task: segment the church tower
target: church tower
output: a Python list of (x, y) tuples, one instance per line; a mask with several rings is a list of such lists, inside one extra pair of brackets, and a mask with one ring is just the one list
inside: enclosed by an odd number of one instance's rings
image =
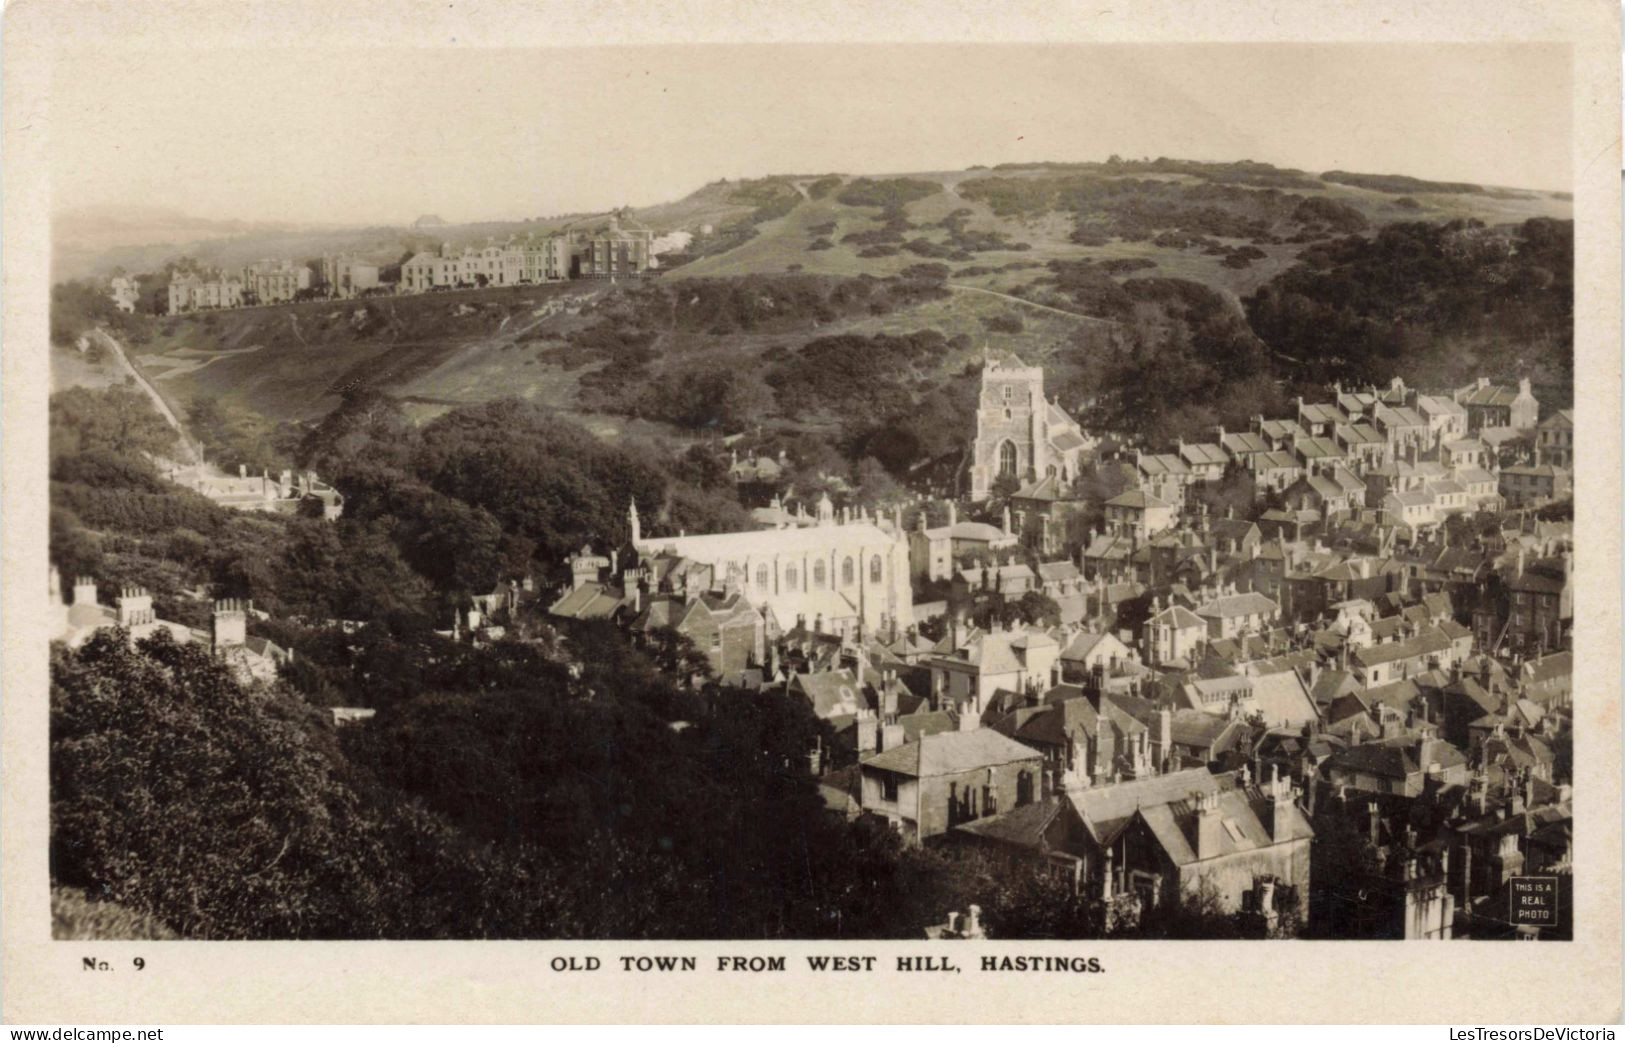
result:
[(977, 503), (988, 498), (996, 481), (1007, 476), (1023, 484), (1045, 474), (1049, 466), (1048, 411), (1043, 389), (1043, 368), (1024, 366), (1015, 357), (989, 357), (984, 365), (977, 417), (977, 434), (971, 466), (971, 499)]

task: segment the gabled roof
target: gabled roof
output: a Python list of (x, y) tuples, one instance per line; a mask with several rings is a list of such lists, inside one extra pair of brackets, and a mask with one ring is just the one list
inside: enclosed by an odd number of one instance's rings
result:
[[(1206, 857), (1215, 858), (1313, 837), (1313, 830), (1303, 812), (1294, 803), (1286, 809), (1285, 830), (1281, 836), (1272, 836), (1271, 827), (1264, 825), (1264, 817), (1274, 818), (1270, 800), (1260, 788), (1226, 790), (1218, 793), (1218, 813), (1224, 826), (1218, 831), (1219, 849)], [(1188, 798), (1140, 808), (1139, 815), (1170, 861), (1176, 865), (1185, 865), (1198, 861), (1196, 846), (1198, 824), (1196, 806)]]
[(1386, 439), (1373, 427), (1367, 424), (1346, 424), (1338, 426), (1335, 430), (1336, 439), (1346, 444), (1353, 445), (1386, 443)]
[(1136, 509), (1166, 509), (1172, 507), (1168, 503), (1153, 495), (1138, 489), (1131, 489), (1116, 496), (1106, 502), (1106, 506), (1112, 506)]
[(1174, 744), (1197, 749), (1211, 749), (1219, 744), (1226, 735), (1241, 726), (1227, 717), (1187, 708), (1182, 708), (1172, 712), (1170, 722), (1170, 737)]
[(1217, 465), (1222, 466), (1228, 462), (1228, 454), (1218, 445), (1210, 443), (1188, 443), (1181, 446), (1179, 452), (1182, 459), (1194, 466), (1210, 466)]
[(1083, 555), (1087, 558), (1106, 560), (1124, 560), (1133, 552), (1133, 541), (1126, 537), (1108, 534), (1102, 534), (1093, 538)]
[(1103, 643), (1109, 640), (1121, 648), (1125, 647), (1113, 634), (1103, 632), (1083, 631), (1076, 635), (1060, 654), (1061, 660), (1081, 662), (1085, 660)]
[(1177, 629), (1197, 628), (1206, 629), (1206, 622), (1194, 613), (1180, 605), (1174, 605), (1158, 613), (1151, 618), (1150, 622), (1171, 626)]
[(1330, 767), (1393, 779), (1402, 779), (1425, 770), (1429, 764), (1438, 764), (1442, 769), (1465, 764), (1466, 759), (1461, 752), (1446, 742), (1405, 736), (1393, 739), (1372, 741), (1353, 746), (1333, 756)]
[(1374, 411), (1373, 418), (1383, 426), (1389, 428), (1425, 426), (1427, 422), (1416, 410), (1410, 407), (1379, 404)]
[(1296, 419), (1264, 419), (1259, 426), (1259, 432), (1263, 437), (1276, 441), (1284, 440), (1291, 441), (1305, 436), (1305, 432)]
[(844, 713), (853, 713), (865, 707), (860, 685), (851, 671), (843, 669), (822, 672), (792, 675), (790, 686), (806, 695), (816, 716), (825, 718)]
[(1314, 424), (1338, 424), (1345, 423), (1347, 419), (1344, 413), (1333, 404), (1325, 403), (1302, 403), (1299, 409), (1299, 421)]
[(1268, 444), (1261, 435), (1253, 432), (1231, 432), (1225, 434), (1221, 440), (1220, 444), (1222, 448), (1233, 455), (1240, 456), (1264, 452), (1268, 450)]
[(1471, 385), (1457, 391), (1458, 400), (1465, 406), (1509, 406), (1519, 398), (1516, 389), (1493, 384), (1484, 386)]
[(1023, 848), (1037, 849), (1042, 846), (1045, 832), (1063, 811), (1063, 803), (1057, 797), (1017, 807), (1009, 811), (963, 823), (954, 828), (958, 831)]
[(1081, 579), (1081, 573), (1076, 564), (1069, 560), (1042, 562), (1036, 567), (1039, 578), (1046, 582), (1054, 582)]
[(1234, 788), (1236, 783), (1232, 775), (1216, 776), (1203, 767), (1175, 772), (1067, 793), (1064, 799), (1072, 804), (1095, 843), (1103, 845), (1112, 842), (1131, 821), (1139, 808), (1188, 798), (1192, 793), (1214, 793), (1223, 788)]
[(1149, 476), (1156, 477), (1172, 475), (1177, 476), (1189, 476), (1190, 468), (1178, 454), (1151, 454), (1137, 457), (1136, 465), (1140, 471)]
[(1068, 452), (1085, 447), (1088, 443), (1079, 432), (1073, 429), (1066, 429), (1050, 439), (1051, 445), (1060, 452)]
[(1308, 460), (1335, 458), (1341, 458), (1344, 454), (1343, 449), (1330, 439), (1305, 436), (1295, 440), (1293, 444), (1294, 451), (1299, 455)]
[(555, 602), (549, 609), (550, 613), (561, 617), (586, 620), (610, 618), (624, 603), (624, 594), (620, 589), (596, 582), (589, 582), (569, 592)]
[(1287, 450), (1276, 450), (1256, 454), (1251, 457), (1249, 463), (1253, 470), (1268, 470), (1297, 469), (1301, 466), (1296, 458)]
[(1074, 499), (1056, 475), (1047, 475), (1038, 481), (1024, 484), (1010, 498), (1050, 502)]
[(988, 728), (923, 735), (918, 742), (907, 743), (875, 755), (862, 762), (863, 769), (883, 770), (918, 778), (935, 777), (1025, 761), (1039, 761), (1041, 756), (1037, 751)]
[(1231, 618), (1258, 615), (1274, 615), (1279, 609), (1277, 603), (1263, 594), (1254, 591), (1218, 597), (1198, 607), (1195, 612), (1202, 617)]
[(1270, 726), (1281, 724), (1297, 725), (1317, 719), (1317, 711), (1302, 680), (1294, 670), (1288, 670), (1265, 674), (1212, 678), (1198, 678), (1179, 686), (1179, 695), (1187, 707), (1213, 712), (1225, 710), (1233, 699), (1249, 700)]
[(1450, 415), (1465, 416), (1466, 412), (1465, 408), (1448, 396), (1418, 395), (1417, 400), (1417, 410), (1426, 416), (1441, 415)]
[(1209, 523), (1212, 534), (1223, 539), (1233, 541), (1240, 541), (1251, 535), (1257, 535), (1259, 531), (1256, 523), (1246, 519), (1230, 518), (1218, 518)]

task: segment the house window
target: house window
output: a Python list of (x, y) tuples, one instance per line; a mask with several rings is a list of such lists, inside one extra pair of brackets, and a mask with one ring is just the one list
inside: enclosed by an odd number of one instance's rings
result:
[(825, 586), (826, 574), (825, 564), (821, 561), (814, 563), (812, 574), (813, 589), (821, 589)]
[(855, 565), (854, 561), (850, 556), (843, 560), (842, 571), (842, 582), (843, 586), (849, 586), (855, 582)]
[(878, 584), (882, 582), (883, 570), (882, 558), (877, 554), (872, 557), (870, 565), (870, 582)]
[(881, 779), (881, 796), (884, 801), (895, 803), (898, 799), (898, 787), (896, 777), (886, 773)]

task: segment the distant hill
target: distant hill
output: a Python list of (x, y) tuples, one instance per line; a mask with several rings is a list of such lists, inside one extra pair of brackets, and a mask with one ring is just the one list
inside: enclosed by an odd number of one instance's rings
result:
[[(1307, 333), (1264, 308), (1251, 309), (1275, 331), (1260, 345), (1242, 303), (1280, 284), (1297, 293), (1329, 294), (1337, 282), (1287, 276), (1306, 258), (1374, 281), (1385, 269), (1337, 243), (1376, 239), (1385, 228), (1462, 222), (1494, 232), (1483, 244), (1519, 246), (1519, 228), (1532, 218), (1568, 219), (1573, 205), (1557, 194), (1333, 171), (1323, 175), (1262, 164), (1115, 159), (1102, 163), (1040, 163), (893, 175), (803, 174), (710, 183), (679, 200), (620, 212), (623, 221), (647, 227), (683, 252), (662, 257), (663, 276), (644, 288), (582, 284), (296, 305), (190, 317), (119, 319), (137, 360), (167, 397), (219, 396), (277, 419), (310, 420), (330, 410), (340, 389), (357, 381), (404, 398), (418, 416), (511, 393), (570, 412), (598, 431), (689, 438), (751, 424), (849, 433), (866, 389), (845, 386), (816, 402), (799, 393), (796, 358), (809, 342), (823, 340), (829, 358), (906, 358), (907, 377), (886, 385), (888, 409), (918, 409), (930, 394), (956, 395), (985, 348), (1010, 350), (1047, 367), (1071, 408), (1139, 377), (1111, 354), (1130, 332), (1141, 356), (1159, 357), (1147, 340), (1177, 336), (1194, 355), (1177, 359), (1188, 384), (1158, 400), (1163, 426), (1215, 422), (1309, 377), (1404, 372), (1412, 335), (1350, 362), (1301, 365)], [(355, 250), (388, 263), (421, 248), (608, 223), (608, 213), (410, 229), (217, 228), (185, 250), (201, 264), (237, 265), (265, 256), (313, 258), (326, 251)], [(1425, 310), (1439, 266), (1416, 268), (1406, 301), (1412, 329), (1473, 338), (1468, 361), (1514, 365), (1522, 357), (1559, 383), (1566, 368), (1547, 357), (1571, 342), (1557, 300), (1566, 285), (1520, 269), (1513, 273), (1527, 304), (1473, 284), (1473, 266), (1450, 272), (1437, 297), (1521, 309), (1509, 325), (1429, 322)], [(176, 246), (122, 246), (101, 256), (138, 273), (175, 258)], [(1430, 379), (1448, 376), (1450, 352), (1435, 345), (1423, 370)], [(1232, 396), (1225, 383), (1256, 379), (1266, 371), (1275, 383)], [(699, 384), (683, 375), (705, 370), (730, 375), (724, 384)], [(1373, 285), (1369, 319), (1382, 315), (1382, 287)], [(1200, 354), (1211, 349), (1229, 361), (1211, 366)], [(700, 324), (684, 318), (689, 307), (711, 316)], [(941, 341), (896, 340), (928, 331)]]

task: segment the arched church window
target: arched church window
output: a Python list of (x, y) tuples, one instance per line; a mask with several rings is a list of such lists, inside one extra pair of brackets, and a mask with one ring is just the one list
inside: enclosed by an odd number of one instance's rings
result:
[(821, 561), (814, 563), (812, 574), (813, 589), (821, 589), (825, 586), (826, 574), (825, 564)]
[(872, 557), (870, 565), (870, 582), (878, 584), (882, 582), (883, 572), (883, 563), (880, 555), (877, 554)]
[(768, 567), (764, 564), (758, 566), (756, 584), (759, 589), (765, 590), (769, 587), (770, 581), (770, 575)]
[(855, 582), (855, 565), (852, 557), (848, 557), (843, 560), (841, 581), (843, 586), (849, 586)]
[(797, 589), (798, 578), (798, 571), (795, 566), (788, 566), (785, 572), (785, 586), (787, 590), (793, 591)]
[(1018, 460), (1016, 447), (1012, 441), (1006, 441), (1001, 444), (999, 452), (999, 472), (1001, 476), (1013, 476), (1017, 474)]

